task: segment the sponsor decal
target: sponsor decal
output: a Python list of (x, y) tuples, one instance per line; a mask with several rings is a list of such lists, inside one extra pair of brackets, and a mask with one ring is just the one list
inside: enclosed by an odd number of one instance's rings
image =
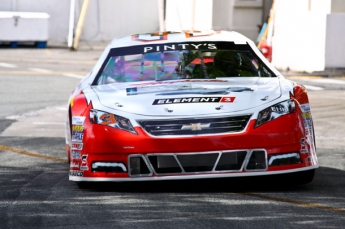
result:
[(82, 150), (83, 146), (83, 143), (72, 143), (72, 150)]
[(308, 151), (306, 144), (306, 142), (305, 138), (301, 138), (300, 142), (301, 146), (300, 152), (303, 153), (307, 153)]
[(80, 166), (80, 170), (86, 171), (87, 169), (88, 171), (88, 166)]
[(300, 104), (300, 106), (302, 113), (309, 112), (310, 112), (310, 107), (309, 103), (305, 103), (307, 104)]
[(72, 133), (72, 141), (81, 142), (82, 142), (84, 133)]
[(79, 168), (79, 163), (71, 162), (70, 164), (70, 168)]
[(82, 161), (82, 163), (87, 163), (87, 159), (88, 155), (86, 154), (87, 155), (82, 155), (81, 159)]
[(201, 49), (216, 50), (217, 48), (216, 44), (212, 43), (206, 43), (208, 42), (204, 43), (192, 43), (168, 44), (161, 44), (146, 46), (143, 47), (143, 53), (154, 52), (170, 51), (175, 50), (197, 50)]
[(152, 105), (174, 104), (189, 103), (215, 103), (224, 102), (228, 103), (228, 102), (232, 103), (235, 99), (235, 97), (186, 97), (184, 98), (177, 98), (159, 99), (155, 99)]
[(311, 116), (309, 104), (304, 104), (301, 106), (301, 110), (307, 111), (303, 113), (302, 112), (302, 116), (305, 132), (305, 146), (304, 148), (301, 143), (301, 147), (301, 152), (309, 152), (311, 157), (311, 163), (315, 164), (319, 163), (318, 162), (316, 154), (315, 146), (314, 142), (315, 142), (313, 131), (313, 125), (312, 116)]
[(73, 125), (72, 128), (72, 132), (79, 132), (80, 133), (84, 131), (84, 127), (81, 125)]
[(127, 95), (137, 95), (137, 88), (126, 88)]
[(79, 151), (72, 151), (71, 154), (71, 158), (74, 159), (80, 159), (81, 157), (81, 155)]
[(72, 176), (79, 176), (79, 177), (83, 176), (83, 171), (70, 171), (69, 175)]
[(274, 105), (270, 107), (272, 112), (283, 113), (288, 113), (288, 109), (287, 108), (283, 106), (278, 106), (278, 105), (276, 106)]
[(99, 124), (105, 125), (114, 124), (116, 123), (116, 119), (114, 114), (105, 113), (99, 116), (99, 120), (103, 121), (100, 123)]
[(85, 117), (81, 116), (73, 116), (72, 119), (72, 125), (82, 125), (84, 123)]
[(307, 113), (302, 113), (302, 116), (305, 129), (306, 135), (310, 135), (312, 132), (313, 125), (312, 121), (312, 117), (310, 112), (305, 112)]
[[(84, 127), (81, 125), (72, 125), (72, 141), (77, 142), (81, 142), (83, 139), (84, 131)], [(72, 147), (73, 149), (73, 146)]]
[(300, 140), (300, 144), (303, 146), (305, 146), (305, 138), (301, 138)]
[(310, 119), (311, 117), (311, 113), (309, 112), (305, 112), (307, 113), (303, 113), (302, 116), (304, 119)]
[(88, 170), (87, 161), (87, 159), (88, 155), (82, 155), (81, 159), (81, 163), (80, 170), (84, 170), (82, 171)]

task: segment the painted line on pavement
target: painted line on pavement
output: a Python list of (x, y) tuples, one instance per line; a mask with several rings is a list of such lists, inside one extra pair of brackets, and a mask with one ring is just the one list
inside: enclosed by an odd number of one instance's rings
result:
[(0, 74), (7, 75), (62, 75), (67, 77), (79, 79), (83, 79), (87, 73), (88, 72), (64, 72), (54, 71), (43, 69), (33, 68), (29, 68), (28, 71), (0, 71)]
[(28, 70), (38, 72), (50, 73), (53, 72), (53, 71), (45, 69), (37, 68), (28, 68)]
[[(339, 213), (345, 213), (345, 209), (330, 207), (322, 205), (297, 201), (286, 199), (275, 197), (269, 196), (253, 193), (246, 192), (244, 193), (236, 193), (239, 194), (268, 200), (285, 203), (306, 207), (324, 210), (331, 211)], [(40, 154), (27, 151), (23, 150), (16, 149), (8, 146), (0, 145), (0, 150), (8, 151), (28, 156), (30, 156), (44, 159), (54, 161), (65, 163), (68, 163), (68, 160), (50, 156)]]
[(322, 79), (317, 79), (313, 82), (322, 83), (337, 84), (345, 84), (345, 81), (344, 80), (332, 79), (324, 78)]
[(314, 82), (319, 83), (339, 84), (345, 84), (345, 80), (344, 82), (345, 76), (341, 76), (336, 78), (326, 78), (319, 76), (289, 76), (285, 78), (292, 79), (297, 79)]
[(64, 125), (67, 123), (61, 123), (63, 122), (59, 123), (61, 122), (33, 122), (33, 124), (38, 125)]
[(320, 79), (324, 77), (320, 76), (287, 76), (284, 78), (293, 79)]
[(306, 89), (311, 90), (316, 90), (314, 91), (319, 90), (324, 90), (324, 88), (315, 86), (307, 85), (303, 85)]
[(0, 71), (0, 74), (15, 75), (60, 75), (69, 76), (67, 75), (73, 76), (71, 75), (83, 77), (88, 73), (86, 72), (65, 72), (55, 71), (47, 72), (29, 71)]
[(237, 193), (239, 194), (248, 196), (255, 197), (263, 199), (270, 200), (278, 202), (287, 203), (304, 207), (306, 207), (324, 210), (336, 212), (341, 213), (345, 213), (345, 209), (330, 207), (322, 205), (297, 201), (281, 198), (269, 196), (254, 193), (250, 193), (244, 192), (246, 193)]
[(12, 153), (16, 153), (28, 156), (40, 158), (52, 161), (55, 161), (64, 163), (68, 163), (68, 161), (67, 159), (63, 159), (56, 157), (44, 155), (27, 151), (23, 150), (21, 150), (10, 147), (4, 145), (0, 145), (0, 150), (14, 152)]
[(13, 64), (6, 63), (2, 62), (0, 62), (0, 67), (12, 68), (16, 68), (17, 66)]
[(317, 135), (315, 135), (316, 140), (317, 139), (330, 140), (342, 141), (345, 141), (345, 137), (333, 136)]
[(68, 77), (80, 79), (84, 78), (84, 76), (70, 73), (66, 73), (68, 74), (63, 74), (63, 75)]

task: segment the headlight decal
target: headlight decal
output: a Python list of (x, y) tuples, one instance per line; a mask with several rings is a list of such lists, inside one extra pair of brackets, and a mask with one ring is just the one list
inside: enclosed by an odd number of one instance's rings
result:
[(293, 113), (296, 111), (296, 107), (295, 103), (293, 99), (290, 99), (274, 105), (273, 105), (259, 112), (256, 124), (255, 128), (256, 127), (257, 127), (272, 120), (284, 115), (288, 114)]
[(93, 109), (91, 109), (90, 112), (90, 122), (93, 124), (98, 124), (108, 126), (119, 129), (131, 132), (137, 134), (129, 119), (116, 115), (102, 111)]
[(106, 125), (115, 124), (116, 122), (115, 115), (113, 114), (106, 113), (102, 114), (99, 118), (101, 121), (102, 122), (98, 124)]

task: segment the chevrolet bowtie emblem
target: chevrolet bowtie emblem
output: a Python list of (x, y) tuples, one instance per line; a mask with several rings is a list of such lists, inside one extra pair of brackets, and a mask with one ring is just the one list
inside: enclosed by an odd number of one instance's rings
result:
[(210, 127), (210, 123), (192, 123), (189, 125), (183, 125), (181, 128), (181, 130), (193, 130), (191, 131), (202, 130), (204, 128), (208, 128)]

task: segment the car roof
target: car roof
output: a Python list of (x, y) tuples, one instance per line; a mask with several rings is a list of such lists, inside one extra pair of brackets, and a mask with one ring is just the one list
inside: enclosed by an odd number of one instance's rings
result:
[(112, 49), (113, 48), (133, 46), (138, 45), (142, 45), (146, 43), (153, 44), (159, 44), (179, 42), (185, 42), (208, 41), (226, 41), (233, 42), (236, 44), (245, 44), (248, 42), (252, 42), (248, 38), (244, 36), (239, 33), (232, 31), (219, 31), (209, 30), (207, 31), (196, 31), (192, 32), (188, 31), (174, 32), (158, 32), (152, 33), (134, 34), (130, 36), (127, 36), (113, 39), (110, 43), (108, 48)]

